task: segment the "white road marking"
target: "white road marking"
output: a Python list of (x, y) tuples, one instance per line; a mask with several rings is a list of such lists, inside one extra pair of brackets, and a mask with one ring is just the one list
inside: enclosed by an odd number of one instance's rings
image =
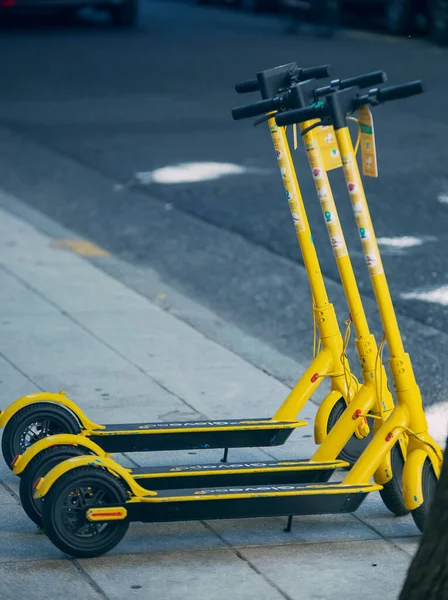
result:
[(438, 288), (432, 289), (434, 290), (408, 292), (406, 293), (401, 293), (401, 298), (408, 300), (419, 300), (436, 303), (440, 304), (444, 306), (448, 306), (448, 285), (445, 285)]
[(384, 246), (396, 248), (408, 248), (422, 245), (426, 240), (422, 238), (411, 236), (404, 236), (402, 237), (381, 237), (377, 239), (379, 245)]
[(425, 410), (428, 423), (429, 432), (438, 444), (445, 449), (446, 441), (448, 434), (448, 402), (443, 402), (432, 406)]
[(210, 162), (194, 162), (190, 163), (183, 163), (172, 166), (168, 166), (145, 172), (137, 172), (134, 176), (136, 181), (144, 186), (152, 183), (165, 184), (173, 184), (190, 183), (214, 180), (227, 176), (251, 173), (256, 173), (260, 174), (269, 172), (265, 170), (249, 168), (230, 163)]

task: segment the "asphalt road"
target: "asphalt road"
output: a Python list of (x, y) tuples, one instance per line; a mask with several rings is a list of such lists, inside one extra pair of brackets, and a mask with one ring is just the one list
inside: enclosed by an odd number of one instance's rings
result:
[[(297, 59), (305, 65), (331, 63), (341, 77), (379, 69), (386, 69), (391, 83), (423, 78), (428, 86), (425, 95), (376, 109), (375, 127), (379, 152), (379, 179), (365, 182), (394, 300), (399, 313), (446, 333), (448, 322), (448, 226), (448, 50), (433, 46), (423, 40), (397, 39), (363, 31), (342, 31), (332, 40), (315, 39), (310, 31), (296, 37), (285, 36), (275, 16), (252, 16), (219, 7), (197, 7), (188, 2), (146, 1), (142, 26), (138, 32), (116, 32), (101, 22), (81, 21), (68, 26), (46, 20), (19, 23), (0, 32), (0, 78), (0, 186), (127, 261), (137, 265), (154, 267), (166, 281), (213, 309), (218, 314), (292, 356), (300, 346), (301, 316), (309, 317), (309, 306), (297, 301), (296, 263), (301, 261), (266, 127), (253, 128), (249, 122), (233, 123), (229, 108), (246, 100), (233, 92), (234, 83), (270, 66)], [(303, 152), (297, 149), (297, 170), (324, 273), (337, 281), (337, 272)], [(154, 181), (154, 169), (190, 163), (214, 162), (235, 165), (238, 172), (210, 181), (167, 183)], [(336, 171), (332, 177), (342, 220), (363, 294), (372, 295), (341, 173)], [(444, 347), (436, 333), (423, 342), (430, 366), (421, 361), (418, 373), (437, 371), (439, 379), (444, 377)], [(418, 350), (421, 342), (410, 331), (411, 347)], [(438, 398), (444, 396), (444, 383), (439, 385)]]

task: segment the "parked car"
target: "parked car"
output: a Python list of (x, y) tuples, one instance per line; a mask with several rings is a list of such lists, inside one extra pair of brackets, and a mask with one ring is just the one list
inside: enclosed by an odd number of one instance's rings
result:
[(107, 10), (110, 13), (112, 24), (117, 27), (124, 28), (131, 28), (137, 26), (139, 15), (139, 0), (0, 0), (0, 22), (3, 17), (11, 16), (15, 14), (29, 14), (56, 12), (69, 16), (84, 8), (93, 7)]
[(448, 0), (382, 0), (385, 12), (385, 21), (388, 31), (393, 34), (402, 35), (412, 33), (416, 30), (419, 18), (423, 17), (429, 34), (432, 40), (437, 43), (444, 44), (448, 44)]

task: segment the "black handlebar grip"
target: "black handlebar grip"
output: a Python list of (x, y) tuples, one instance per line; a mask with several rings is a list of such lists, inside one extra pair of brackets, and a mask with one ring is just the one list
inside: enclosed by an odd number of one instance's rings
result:
[(275, 119), (277, 126), (285, 126), (304, 122), (309, 120), (313, 120), (323, 116), (324, 112), (324, 106), (319, 105), (317, 106), (312, 106), (285, 112), (276, 115)]
[(383, 71), (377, 71), (346, 79), (340, 80), (339, 87), (338, 89), (342, 90), (351, 87), (357, 87), (360, 89), (371, 87), (378, 85), (387, 81), (387, 74)]
[(257, 78), (252, 80), (248, 80), (240, 82), (235, 85), (235, 89), (238, 94), (242, 94), (247, 93), (254, 92), (259, 90), (259, 86)]
[(232, 109), (232, 116), (234, 120), (238, 120), (257, 116), (265, 114), (274, 110), (278, 107), (279, 102), (279, 98), (272, 98), (270, 99), (264, 100), (251, 104), (244, 105), (236, 107)]
[(321, 79), (326, 78), (331, 76), (332, 68), (330, 65), (321, 65), (321, 66), (306, 68), (302, 69), (300, 73), (300, 78), (303, 82), (308, 79)]
[(388, 102), (389, 101), (403, 99), (415, 95), (419, 94), (424, 92), (424, 88), (423, 83), (420, 79), (416, 81), (399, 85), (386, 87), (386, 88), (379, 89), (376, 93), (376, 100), (380, 103)]

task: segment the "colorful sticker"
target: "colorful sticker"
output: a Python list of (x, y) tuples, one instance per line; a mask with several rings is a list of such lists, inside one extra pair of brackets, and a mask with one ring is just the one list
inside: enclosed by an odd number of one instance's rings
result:
[(322, 170), (319, 168), (313, 168), (312, 173), (314, 177), (314, 178), (319, 179), (322, 177)]
[(318, 191), (318, 196), (320, 200), (323, 200), (328, 198), (328, 191), (326, 186), (322, 186)]
[(282, 158), (282, 154), (280, 150), (276, 148), (275, 151), (275, 152), (277, 159), (281, 159)]
[(369, 231), (363, 227), (362, 226), (359, 230), (360, 236), (362, 241), (363, 240), (368, 239), (370, 236)]
[(347, 185), (349, 193), (351, 194), (355, 194), (357, 191), (357, 187), (355, 183), (353, 182), (349, 182)]
[(329, 211), (325, 211), (324, 214), (326, 222), (329, 223), (333, 222), (333, 216), (331, 212)]
[(338, 249), (342, 247), (343, 245), (343, 240), (341, 236), (332, 236), (331, 238), (331, 242), (333, 249)]
[(378, 261), (376, 255), (372, 253), (368, 253), (370, 254), (366, 254), (365, 257), (367, 265), (369, 268), (374, 267), (376, 266)]
[(376, 152), (373, 119), (371, 111), (367, 106), (363, 106), (358, 111), (358, 117), (361, 139), (361, 151), (363, 174), (370, 177), (378, 177), (377, 157)]
[(363, 206), (361, 202), (357, 202), (353, 204), (353, 210), (355, 217), (357, 217), (361, 215), (363, 211)]
[(294, 224), (294, 225), (298, 225), (300, 221), (300, 216), (296, 213), (293, 212), (291, 213)]
[(285, 190), (287, 200), (291, 200), (293, 198), (293, 194), (291, 193), (287, 190)]

